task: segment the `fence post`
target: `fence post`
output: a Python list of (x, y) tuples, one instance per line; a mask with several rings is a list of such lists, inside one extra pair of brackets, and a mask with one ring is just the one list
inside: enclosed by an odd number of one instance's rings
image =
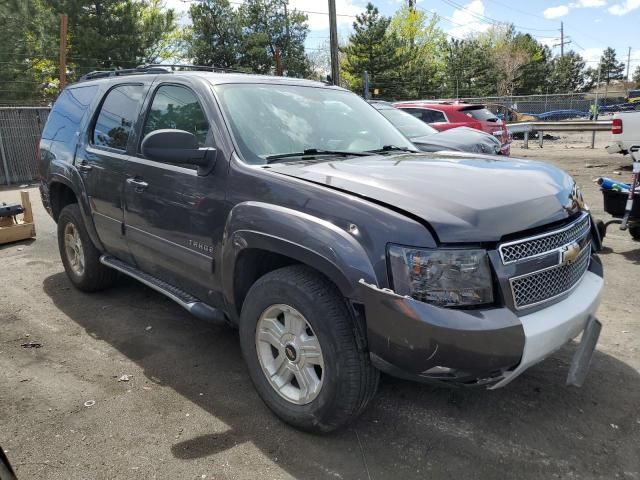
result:
[(544, 132), (542, 131), (538, 131), (539, 139), (539, 147), (542, 148), (543, 148), (543, 144)]
[(524, 134), (524, 143), (523, 147), (524, 149), (528, 149), (529, 135), (529, 131), (525, 131)]
[(3, 166), (5, 174), (6, 183), (7, 185), (11, 185), (11, 183), (10, 174), (6, 157), (5, 153), (4, 144), (2, 137), (2, 133), (0, 130), (0, 155), (2, 159)]

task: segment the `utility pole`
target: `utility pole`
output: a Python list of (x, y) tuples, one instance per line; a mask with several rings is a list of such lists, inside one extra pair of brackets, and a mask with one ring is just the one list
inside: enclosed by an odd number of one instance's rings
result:
[(630, 64), (631, 52), (632, 48), (630, 45), (628, 48), (628, 53), (627, 70), (626, 75), (627, 81), (629, 81), (631, 80), (629, 74), (630, 76)]
[(64, 89), (66, 85), (66, 54), (67, 46), (66, 42), (67, 38), (68, 20), (68, 14), (60, 14), (60, 34), (59, 57), (59, 80), (60, 90)]
[(365, 71), (364, 74), (363, 85), (364, 83), (364, 98), (365, 100), (369, 100), (370, 96), (369, 87), (369, 76), (367, 71)]
[(339, 59), (338, 54), (337, 20), (335, 0), (328, 0), (329, 10), (330, 32), (330, 45), (331, 67), (331, 80), (334, 85), (340, 85)]
[(559, 44), (554, 44), (553, 47), (560, 46), (561, 50), (561, 57), (565, 56), (564, 55), (564, 45), (572, 43), (571, 42), (571, 40), (566, 40), (565, 42), (565, 37), (564, 33), (563, 22), (561, 22), (560, 33), (561, 35)]

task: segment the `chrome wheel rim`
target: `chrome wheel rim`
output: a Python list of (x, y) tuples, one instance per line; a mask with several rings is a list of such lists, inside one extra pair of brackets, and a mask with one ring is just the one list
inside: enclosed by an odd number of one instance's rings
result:
[(67, 223), (64, 230), (64, 241), (66, 257), (71, 268), (74, 273), (80, 276), (84, 273), (85, 267), (85, 258), (82, 243), (78, 229), (73, 223)]
[(257, 322), (255, 340), (257, 353), (263, 373), (271, 386), (281, 397), (290, 402), (299, 405), (304, 405), (313, 401), (321, 391), (325, 373), (322, 351), (320, 344), (312, 328), (303, 315), (291, 306), (283, 304), (277, 304), (269, 307), (262, 313)]

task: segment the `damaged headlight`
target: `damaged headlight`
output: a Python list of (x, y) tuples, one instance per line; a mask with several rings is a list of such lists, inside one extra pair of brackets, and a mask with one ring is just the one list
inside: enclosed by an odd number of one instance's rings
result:
[(469, 306), (493, 303), (493, 283), (487, 253), (481, 249), (441, 249), (427, 250), (391, 245), (388, 252), (394, 290), (397, 294), (410, 296), (417, 300), (439, 306)]

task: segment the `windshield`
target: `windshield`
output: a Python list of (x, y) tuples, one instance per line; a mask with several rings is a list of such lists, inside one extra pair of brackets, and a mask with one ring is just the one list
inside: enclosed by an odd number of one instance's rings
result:
[(269, 84), (227, 84), (214, 87), (242, 158), (252, 164), (265, 164), (268, 157), (313, 149), (349, 152), (360, 152), (379, 149), (389, 145), (415, 150), (414, 146), (382, 116), (377, 114), (365, 101), (353, 93), (335, 89), (300, 86)]
[(413, 138), (432, 135), (438, 132), (437, 130), (412, 115), (408, 113), (390, 106), (389, 108), (382, 108), (378, 110), (385, 117), (402, 133), (409, 138)]
[(631, 98), (635, 98), (640, 97), (640, 90), (630, 90), (629, 93), (628, 97)]

